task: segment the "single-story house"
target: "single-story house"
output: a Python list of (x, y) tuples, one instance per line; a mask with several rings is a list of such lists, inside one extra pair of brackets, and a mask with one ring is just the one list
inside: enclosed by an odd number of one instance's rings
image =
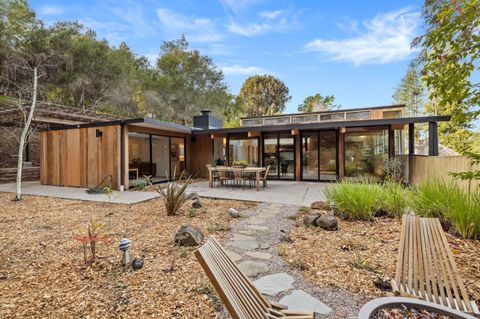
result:
[(363, 177), (374, 178), (381, 177), (383, 163), (386, 158), (415, 153), (414, 140), (415, 124), (428, 122), (428, 156), (438, 156), (437, 122), (450, 120), (450, 116), (405, 117), (405, 105), (385, 106), (242, 118), (240, 128), (223, 128), (222, 122), (207, 110), (193, 118), (193, 128), (148, 118), (127, 119), (51, 127), (40, 133), (41, 184), (86, 187), (96, 187), (109, 176), (114, 189), (125, 190), (145, 176), (150, 176), (155, 183), (169, 180), (185, 171), (205, 178), (208, 172), (205, 164), (230, 165), (237, 161), (246, 161), (248, 165), (263, 166), (271, 165), (268, 178), (273, 179), (304, 181), (328, 181), (352, 177)]

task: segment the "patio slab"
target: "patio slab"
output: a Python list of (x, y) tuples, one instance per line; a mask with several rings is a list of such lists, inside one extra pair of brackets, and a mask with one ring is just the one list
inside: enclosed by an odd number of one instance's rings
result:
[[(124, 191), (126, 192), (114, 191), (110, 196), (103, 194), (86, 194), (86, 188), (68, 187), (41, 185), (40, 182), (22, 182), (22, 193), (26, 195), (32, 195), (53, 197), (76, 200), (103, 202), (119, 204), (134, 204), (153, 199), (159, 197), (159, 194), (155, 192), (133, 191)], [(0, 184), (0, 192), (6, 192), (15, 193), (15, 183), (8, 183), (6, 184)]]
[(311, 202), (326, 200), (324, 190), (331, 185), (331, 183), (304, 182), (288, 181), (269, 181), (267, 188), (257, 191), (253, 188), (247, 189), (217, 186), (212, 188), (208, 187), (208, 181), (201, 181), (192, 184), (188, 187), (188, 191), (194, 192), (203, 197), (262, 202), (281, 204), (290, 204), (302, 206), (310, 206)]

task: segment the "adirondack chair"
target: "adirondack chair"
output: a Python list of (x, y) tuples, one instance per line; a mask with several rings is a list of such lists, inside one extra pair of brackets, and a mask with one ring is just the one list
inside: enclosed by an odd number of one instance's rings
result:
[(223, 248), (215, 238), (211, 236), (204, 245), (195, 252), (195, 255), (220, 297), (233, 319), (272, 319), (276, 318), (295, 319), (310, 319), (321, 318), (313, 313), (294, 311), (289, 311), (286, 307), (268, 300), (260, 293), (249, 279), (242, 272), (237, 266), (233, 260), (228, 256)]
[(392, 282), (393, 291), (397, 295), (422, 299), (468, 313), (479, 314), (478, 306), (469, 298), (455, 262), (447, 240), (438, 218), (422, 218), (411, 215), (403, 215), (396, 275)]

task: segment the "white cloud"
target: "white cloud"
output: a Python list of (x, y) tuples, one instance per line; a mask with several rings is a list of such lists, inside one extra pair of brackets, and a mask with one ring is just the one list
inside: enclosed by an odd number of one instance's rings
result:
[(49, 5), (45, 5), (41, 7), (40, 7), (39, 11), (41, 15), (56, 15), (61, 14), (65, 11), (64, 10), (63, 8), (59, 6)]
[(281, 15), (284, 11), (282, 10), (277, 10), (273, 11), (264, 11), (259, 13), (260, 16), (264, 18), (270, 19), (274, 19)]
[(363, 22), (364, 30), (359, 32), (357, 36), (351, 38), (340, 40), (336, 40), (316, 39), (306, 44), (305, 48), (310, 51), (320, 52), (330, 57), (334, 60), (352, 62), (357, 65), (364, 64), (378, 64), (401, 60), (405, 59), (412, 53), (411, 42), (415, 36), (420, 22), (420, 13), (405, 9), (378, 15), (371, 19)]
[(262, 74), (267, 73), (264, 69), (259, 67), (253, 66), (245, 66), (238, 64), (233, 64), (231, 65), (221, 65), (220, 67), (224, 74), (229, 75), (245, 75)]
[(238, 14), (241, 11), (259, 2), (259, 0), (219, 0), (220, 2), (226, 10), (226, 11), (230, 11), (234, 13), (234, 14)]
[(196, 42), (213, 42), (222, 40), (222, 35), (216, 30), (216, 26), (213, 20), (206, 18), (194, 18), (178, 14), (170, 10), (161, 8), (162, 9), (157, 9), (157, 16), (163, 27), (168, 32), (177, 34), (182, 33), (186, 34), (188, 40)]

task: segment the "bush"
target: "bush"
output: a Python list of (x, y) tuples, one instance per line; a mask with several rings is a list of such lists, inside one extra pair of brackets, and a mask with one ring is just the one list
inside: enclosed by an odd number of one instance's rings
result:
[(376, 203), (377, 210), (385, 212), (387, 216), (392, 217), (401, 217), (405, 212), (408, 206), (408, 202), (407, 198), (408, 190), (404, 186), (397, 182), (388, 181), (382, 184)]
[(349, 219), (356, 220), (371, 220), (374, 218), (376, 210), (376, 203), (381, 191), (378, 184), (364, 180), (360, 182), (349, 182), (347, 181), (338, 183), (326, 189), (326, 193), (327, 199), (331, 202), (335, 203), (337, 210), (343, 214)]
[(197, 195), (194, 193), (186, 194), (187, 187), (191, 184), (191, 177), (189, 177), (184, 181), (178, 180), (178, 182), (169, 182), (165, 188), (160, 187), (155, 190), (161, 195), (164, 202), (167, 213), (167, 215), (171, 216), (176, 214), (181, 207), (189, 200), (195, 197)]

